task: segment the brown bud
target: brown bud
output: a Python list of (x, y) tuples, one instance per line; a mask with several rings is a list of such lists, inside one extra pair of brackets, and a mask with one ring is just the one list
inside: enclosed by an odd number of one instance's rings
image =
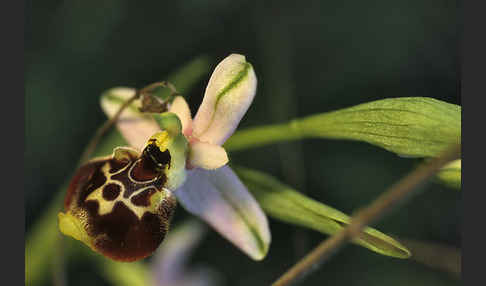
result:
[(142, 105), (139, 109), (141, 112), (160, 113), (166, 112), (168, 109), (168, 104), (160, 99), (152, 95), (146, 94), (145, 93), (142, 97), (141, 101)]

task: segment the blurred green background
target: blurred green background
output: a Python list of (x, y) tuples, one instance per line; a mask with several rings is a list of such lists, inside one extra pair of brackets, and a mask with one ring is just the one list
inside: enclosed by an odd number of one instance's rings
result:
[[(140, 87), (163, 79), (188, 62), (200, 56), (209, 64), (208, 74), (186, 94), (194, 114), (201, 101), (210, 71), (229, 53), (242, 53), (253, 64), (259, 81), (257, 95), (239, 128), (282, 122), (293, 118), (342, 108), (377, 99), (410, 96), (431, 97), (460, 105), (459, 59), (460, 15), (461, 3), (454, 1), (403, 1), (231, 1), (227, 0), (153, 1), (26, 1), (26, 102), (26, 145), (25, 156), (26, 214), (25, 225), (27, 234), (64, 181), (72, 174), (83, 149), (97, 128), (106, 119), (99, 105), (101, 91), (116, 86)], [(418, 160), (400, 158), (394, 154), (364, 143), (315, 139), (264, 147), (230, 154), (232, 162), (267, 172), (311, 197), (349, 214), (368, 203), (417, 164)], [(223, 285), (267, 285), (326, 237), (321, 234), (271, 220), (272, 242), (268, 257), (262, 262), (252, 261), (212, 230), (194, 254), (192, 262), (209, 266), (221, 273)], [(409, 260), (401, 260), (382, 256), (350, 244), (305, 281), (302, 285), (457, 285), (461, 282), (452, 276)], [(461, 192), (433, 183), (424, 187), (426, 191), (378, 223), (375, 227), (388, 234), (461, 247)], [(82, 259), (67, 262), (67, 285), (109, 285), (94, 267)], [(174, 225), (190, 216), (181, 208), (177, 208)]]

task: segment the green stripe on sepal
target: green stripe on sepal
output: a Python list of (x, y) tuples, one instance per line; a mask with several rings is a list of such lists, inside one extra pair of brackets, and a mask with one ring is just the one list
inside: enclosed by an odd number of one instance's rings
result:
[(248, 74), (248, 72), (252, 67), (251, 63), (245, 62), (241, 64), (242, 68), (238, 73), (221, 91), (217, 96), (216, 98), (215, 109), (221, 98), (234, 88), (238, 86), (246, 77)]
[[(255, 197), (265, 212), (270, 216), (276, 219), (289, 223), (309, 228), (325, 234), (332, 235), (343, 229), (346, 225), (350, 223), (350, 217), (343, 213), (331, 207), (325, 205), (299, 193), (290, 187), (283, 184), (273, 177), (261, 172), (241, 167), (233, 167), (235, 171)], [(362, 235), (359, 239), (355, 239), (353, 243), (360, 245), (380, 254), (398, 258), (408, 258), (412, 255), (407, 248), (394, 239), (372, 228), (366, 227)]]

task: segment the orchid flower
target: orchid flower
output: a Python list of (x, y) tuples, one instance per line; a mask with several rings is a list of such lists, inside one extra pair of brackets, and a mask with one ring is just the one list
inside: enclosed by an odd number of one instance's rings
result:
[[(232, 54), (219, 63), (209, 81), (202, 102), (193, 120), (187, 103), (182, 96), (176, 96), (169, 106), (168, 112), (160, 114), (140, 113), (141, 101), (137, 100), (122, 112), (116, 126), (132, 148), (122, 147), (116, 148), (112, 156), (95, 160), (83, 168), (96, 171), (79, 171), (71, 183), (65, 203), (66, 213), (59, 214), (61, 231), (88, 244), (91, 248), (113, 259), (131, 261), (150, 255), (160, 243), (168, 229), (176, 199), (187, 211), (199, 217), (254, 260), (262, 260), (266, 255), (271, 239), (267, 218), (257, 202), (227, 163), (228, 157), (222, 145), (233, 133), (252, 102), (256, 92), (257, 79), (252, 66), (242, 55)], [(107, 182), (123, 185), (123, 182), (113, 182), (112, 168), (119, 172), (116, 166), (123, 164), (128, 171), (125, 181), (131, 180), (131, 185), (124, 187), (129, 190), (128, 196), (121, 185), (124, 196), (116, 194), (116, 200), (105, 201), (105, 190), (108, 186), (88, 187), (98, 182), (85, 183), (85, 193), (94, 192), (84, 196), (80, 186), (82, 180), (95, 181), (96, 172), (104, 174)], [(134, 88), (118, 87), (108, 91), (102, 96), (101, 103), (103, 109), (110, 118), (114, 116), (122, 104), (136, 93)], [(134, 224), (121, 230), (112, 226), (117, 221), (99, 221), (105, 215), (111, 215), (115, 209), (124, 216), (122, 221)], [(75, 205), (80, 199), (96, 201), (100, 206)], [(144, 194), (145, 208), (133, 203), (135, 197)], [(159, 182), (158, 192), (145, 189), (151, 187), (143, 182)], [(116, 244), (111, 241), (110, 234), (102, 233), (108, 226), (116, 235)], [(123, 204), (138, 217), (138, 224), (134, 215), (117, 204)], [(125, 253), (130, 246), (135, 256)], [(97, 224), (91, 227), (94, 216)], [(164, 175), (156, 178), (155, 173)], [(113, 187), (107, 193), (112, 195)], [(146, 165), (155, 166), (147, 169)], [(131, 242), (127, 243), (128, 236)]]

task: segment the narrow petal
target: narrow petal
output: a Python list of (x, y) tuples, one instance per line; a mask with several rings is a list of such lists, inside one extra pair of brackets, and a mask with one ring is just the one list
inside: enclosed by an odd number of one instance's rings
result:
[[(122, 112), (117, 123), (117, 127), (122, 135), (130, 145), (140, 151), (144, 146), (148, 138), (153, 134), (161, 130), (155, 120), (149, 115), (145, 115), (138, 111), (138, 109), (141, 105), (140, 101), (136, 100)], [(135, 89), (124, 87), (117, 87), (109, 90), (104, 93), (101, 98), (101, 105), (103, 110), (108, 117), (111, 118), (117, 113), (121, 105), (135, 94)]]
[(190, 173), (185, 184), (175, 192), (178, 202), (188, 211), (198, 216), (209, 224), (217, 231), (254, 260), (261, 260), (266, 256), (270, 243), (271, 237), (267, 219), (265, 215), (258, 204), (230, 167), (224, 166), (214, 171), (210, 171), (202, 169), (193, 169)]
[(194, 119), (193, 126), (193, 135), (197, 137), (202, 141), (214, 144), (222, 145), (226, 140), (234, 131), (249, 107), (253, 99), (256, 92), (257, 80), (252, 65), (248, 63), (243, 55), (233, 54), (223, 60), (215, 69), (210, 79), (201, 105)]
[(221, 167), (225, 165), (229, 160), (226, 152), (224, 148), (218, 145), (211, 144), (202, 142), (195, 142), (190, 145), (189, 160), (190, 165), (194, 167), (198, 167), (209, 170), (213, 170)]
[(183, 133), (189, 135), (191, 131), (192, 125), (192, 121), (190, 108), (185, 100), (182, 96), (177, 96), (173, 101), (170, 106), (168, 111), (177, 114), (181, 122), (182, 126)]

